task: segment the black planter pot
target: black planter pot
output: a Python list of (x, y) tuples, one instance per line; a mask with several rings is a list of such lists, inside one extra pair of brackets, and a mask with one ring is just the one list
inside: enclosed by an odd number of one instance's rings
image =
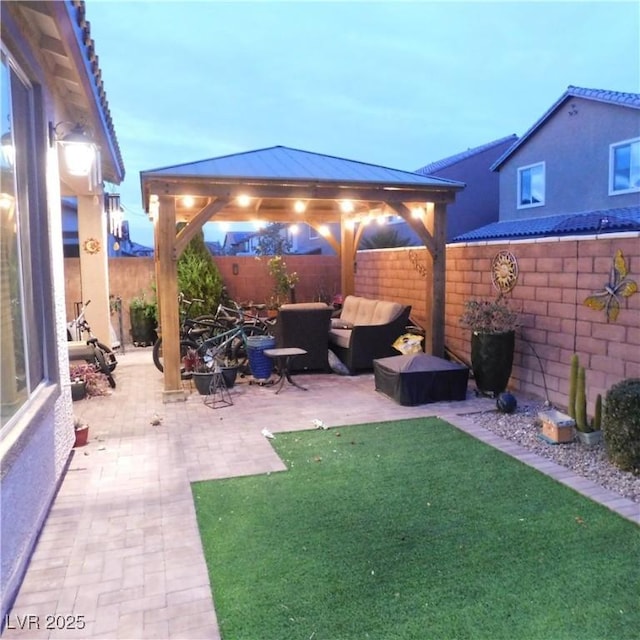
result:
[(199, 372), (194, 372), (192, 376), (195, 386), (198, 391), (200, 395), (209, 395), (210, 388), (213, 377), (213, 372), (207, 372), (203, 373)]
[(72, 381), (71, 384), (72, 401), (75, 401), (83, 399), (86, 397), (86, 383), (83, 381)]
[(145, 315), (146, 310), (141, 308), (131, 308), (130, 314), (132, 342), (137, 346), (142, 346), (153, 345), (157, 339), (157, 335), (155, 329), (156, 324), (154, 318)]
[(506, 390), (512, 369), (515, 343), (515, 331), (509, 331), (504, 333), (494, 334), (488, 334), (473, 332), (471, 339), (471, 361), (475, 383), (479, 393), (495, 397)]
[(237, 365), (232, 367), (221, 367), (220, 371), (225, 382), (227, 388), (231, 388), (234, 386), (238, 373), (238, 369)]

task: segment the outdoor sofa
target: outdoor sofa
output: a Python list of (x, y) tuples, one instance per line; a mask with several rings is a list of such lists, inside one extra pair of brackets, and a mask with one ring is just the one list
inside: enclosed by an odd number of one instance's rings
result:
[(406, 332), (411, 310), (410, 305), (349, 295), (345, 299), (339, 317), (332, 318), (329, 334), (329, 347), (353, 375), (359, 370), (369, 370), (373, 368), (373, 360), (397, 355), (401, 353), (392, 346), (397, 338)]

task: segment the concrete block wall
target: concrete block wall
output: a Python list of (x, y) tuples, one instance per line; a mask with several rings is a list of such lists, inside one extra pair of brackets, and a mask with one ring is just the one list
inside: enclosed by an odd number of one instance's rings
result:
[[(522, 314), (522, 327), (517, 331), (516, 350), (510, 388), (548, 399), (556, 406), (567, 407), (569, 359), (575, 351), (586, 370), (588, 404), (591, 415), (597, 393), (605, 394), (612, 384), (629, 377), (640, 377), (640, 292), (622, 300), (617, 322), (608, 322), (604, 311), (596, 311), (583, 305), (585, 299), (609, 283), (614, 255), (619, 248), (623, 251), (630, 278), (640, 285), (640, 240), (638, 234), (608, 235), (600, 237), (558, 239), (485, 244), (448, 245), (446, 257), (447, 281), (446, 288), (445, 343), (456, 355), (470, 361), (470, 332), (458, 324), (465, 300), (472, 298), (491, 299), (498, 295), (491, 282), (491, 261), (499, 250), (510, 250), (519, 264), (519, 277), (515, 288), (507, 296)], [(358, 251), (355, 278), (355, 294), (412, 304), (412, 319), (425, 329), (426, 310), (430, 300), (431, 262), (424, 247)], [(267, 271), (266, 260), (248, 256), (215, 257), (231, 298), (241, 301), (267, 302), (274, 284)], [(286, 256), (287, 268), (300, 274), (295, 296), (298, 301), (329, 300), (340, 291), (340, 265), (338, 256)], [(109, 261), (111, 293), (122, 298), (126, 340), (129, 336), (128, 302), (143, 291), (151, 292), (154, 270), (152, 258), (118, 258)], [(72, 318), (72, 301), (80, 299), (77, 259), (66, 259), (67, 317)]]
[[(640, 377), (640, 292), (622, 300), (620, 313), (616, 322), (607, 322), (605, 311), (596, 311), (584, 305), (585, 299), (609, 283), (614, 256), (618, 248), (622, 250), (632, 280), (640, 285), (640, 244), (638, 235), (622, 234), (618, 236), (612, 234), (599, 237), (558, 239), (485, 244), (451, 245), (447, 246), (447, 267), (445, 338), (446, 346), (465, 360), (470, 360), (470, 332), (458, 325), (465, 301), (470, 298), (493, 299), (498, 294), (491, 282), (491, 261), (500, 250), (509, 250), (515, 255), (519, 268), (519, 277), (515, 288), (507, 296), (522, 315), (522, 327), (517, 331), (516, 350), (510, 388), (548, 399), (556, 406), (566, 407), (568, 391), (568, 374), (571, 355), (576, 352), (586, 370), (588, 405), (591, 416), (597, 393), (604, 395), (610, 386), (626, 377)], [(417, 318), (426, 307), (428, 298), (421, 273), (428, 263), (426, 250), (414, 248), (378, 251), (359, 252), (356, 279), (356, 294), (395, 300), (413, 305)]]

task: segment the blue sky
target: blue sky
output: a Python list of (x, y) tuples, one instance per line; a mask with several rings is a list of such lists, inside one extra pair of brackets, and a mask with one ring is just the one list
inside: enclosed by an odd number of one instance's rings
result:
[(514, 133), (520, 136), (571, 86), (640, 93), (640, 2), (456, 2), (385, 2), (269, 1), (259, 2), (198, 0), (193, 2), (88, 0), (86, 8), (110, 108), (126, 168), (126, 179), (119, 188), (134, 241), (152, 246), (152, 229), (142, 209), (139, 171), (278, 145), (409, 170)]

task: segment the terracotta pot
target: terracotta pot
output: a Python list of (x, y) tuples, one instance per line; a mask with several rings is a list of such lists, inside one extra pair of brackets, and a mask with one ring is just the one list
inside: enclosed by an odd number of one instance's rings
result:
[(89, 427), (85, 425), (85, 426), (75, 430), (75, 441), (74, 448), (84, 446), (87, 444), (88, 440)]

